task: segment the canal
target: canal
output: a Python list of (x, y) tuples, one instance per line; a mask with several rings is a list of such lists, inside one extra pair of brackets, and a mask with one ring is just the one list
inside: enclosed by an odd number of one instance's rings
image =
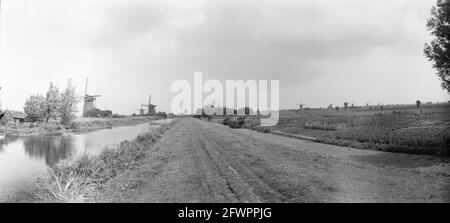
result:
[(47, 169), (61, 160), (67, 158), (73, 154), (87, 153), (93, 155), (98, 154), (108, 146), (114, 145), (126, 140), (132, 140), (139, 135), (148, 131), (152, 128), (155, 128), (159, 125), (152, 125), (146, 123), (133, 126), (119, 127), (109, 129), (105, 129), (84, 133), (66, 133), (62, 135), (50, 136), (7, 137), (4, 139), (0, 139), (0, 198), (10, 191), (17, 191), (24, 190), (33, 185), (33, 180), (37, 177), (45, 173)]

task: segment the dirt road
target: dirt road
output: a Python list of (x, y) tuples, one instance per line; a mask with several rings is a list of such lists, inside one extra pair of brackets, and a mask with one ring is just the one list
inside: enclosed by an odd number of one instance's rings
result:
[(182, 119), (171, 129), (165, 133), (159, 142), (151, 151), (151, 158), (144, 160), (139, 168), (125, 173), (109, 182), (100, 197), (100, 201), (115, 202), (450, 202), (450, 173), (448, 164), (442, 165), (437, 157), (397, 154), (360, 150), (316, 143), (243, 129), (231, 129), (220, 124), (194, 119)]

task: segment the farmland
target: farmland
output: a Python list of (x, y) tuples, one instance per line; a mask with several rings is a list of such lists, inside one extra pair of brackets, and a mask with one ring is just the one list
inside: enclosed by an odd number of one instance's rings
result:
[[(312, 137), (315, 141), (330, 144), (372, 150), (418, 154), (443, 155), (448, 156), (450, 126), (450, 104), (435, 104), (423, 105), (418, 108), (414, 105), (403, 105), (379, 107), (370, 107), (342, 109), (338, 110), (332, 109), (319, 109), (285, 110), (280, 111), (280, 119), (277, 125), (273, 127), (259, 127), (259, 117), (253, 116), (242, 117), (241, 127), (267, 132), (278, 132), (293, 135)], [(223, 122), (225, 117), (213, 117), (212, 121)]]

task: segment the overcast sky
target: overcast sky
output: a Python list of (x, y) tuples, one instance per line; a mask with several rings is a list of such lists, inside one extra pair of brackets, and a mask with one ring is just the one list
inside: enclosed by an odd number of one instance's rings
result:
[(4, 108), (21, 110), (25, 100), (30, 94), (45, 93), (50, 80), (63, 87), (69, 77), (78, 85), (80, 96), (83, 92), (85, 77), (89, 77), (89, 93), (102, 95), (98, 102), (99, 109), (107, 108), (119, 113), (131, 114), (151, 93), (158, 110), (169, 111), (172, 98), (176, 95), (170, 91), (171, 83), (178, 79), (185, 79), (193, 83), (193, 72), (202, 70), (205, 79), (269, 79), (280, 79), (280, 104), (282, 108), (294, 108), (301, 101), (309, 106), (325, 106), (332, 103), (341, 105), (345, 99), (356, 104), (374, 103), (412, 103), (419, 99), (423, 101), (440, 101), (449, 100), (447, 93), (441, 89), (439, 80), (423, 55), (423, 45), (429, 38), (425, 25), (431, 6), (436, 3), (431, 0), (298, 0), (287, 1), (247, 0), (232, 1), (228, 0), (198, 1), (176, 0), (172, 1), (100, 0), (3, 0), (1, 9), (0, 46), (0, 97)]

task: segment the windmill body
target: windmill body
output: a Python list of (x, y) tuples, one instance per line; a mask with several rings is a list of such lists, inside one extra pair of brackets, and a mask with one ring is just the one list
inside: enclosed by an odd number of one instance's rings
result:
[(85, 93), (84, 100), (83, 113), (83, 117), (89, 117), (93, 116), (90, 114), (94, 112), (97, 110), (96, 105), (96, 99), (102, 95), (88, 95), (87, 92), (88, 82), (88, 78), (86, 81)]
[(149, 97), (148, 105), (140, 105), (143, 107), (147, 107), (147, 114), (145, 115), (151, 116), (155, 116), (157, 114), (156, 111), (156, 105), (151, 104), (151, 94)]
[(96, 97), (94, 96), (86, 95), (84, 98), (83, 115), (85, 117), (86, 117), (88, 113), (96, 109), (95, 100), (96, 102)]
[(149, 103), (148, 109), (148, 113), (146, 113), (150, 116), (152, 116), (156, 115), (156, 105), (150, 104)]

